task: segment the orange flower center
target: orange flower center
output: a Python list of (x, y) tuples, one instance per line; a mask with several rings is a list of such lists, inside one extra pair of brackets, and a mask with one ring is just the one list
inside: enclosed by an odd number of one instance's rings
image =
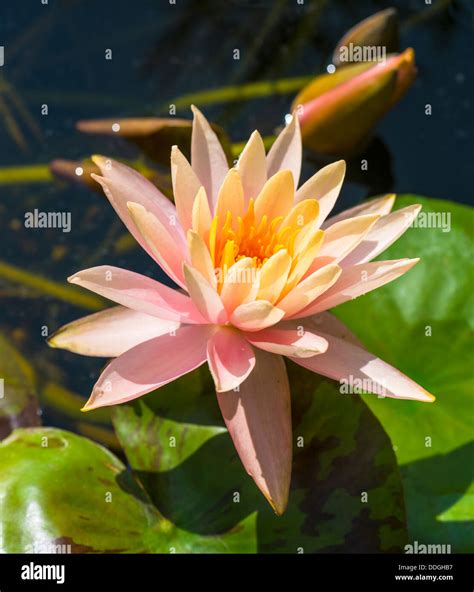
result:
[(284, 216), (279, 216), (269, 220), (265, 214), (257, 224), (254, 209), (254, 200), (250, 199), (246, 213), (242, 216), (234, 216), (228, 211), (223, 225), (220, 229), (218, 215), (213, 218), (209, 234), (209, 248), (214, 267), (223, 270), (227, 269), (240, 259), (249, 257), (254, 260), (256, 267), (261, 267), (270, 257), (281, 249), (286, 249), (292, 256), (294, 242), (302, 227), (297, 225), (286, 225), (280, 228)]

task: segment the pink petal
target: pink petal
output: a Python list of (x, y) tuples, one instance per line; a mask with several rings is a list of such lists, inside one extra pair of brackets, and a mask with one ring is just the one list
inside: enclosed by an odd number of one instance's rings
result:
[(291, 321), (299, 323), (303, 322), (306, 330), (310, 330), (317, 333), (322, 331), (336, 337), (347, 341), (359, 347), (363, 347), (363, 346), (359, 339), (350, 331), (348, 327), (333, 314), (327, 311), (322, 312), (317, 314), (297, 321)]
[(81, 271), (70, 277), (68, 281), (90, 290), (124, 306), (140, 312), (171, 321), (189, 323), (206, 323), (205, 319), (198, 312), (189, 297), (150, 278), (127, 270), (111, 266), (99, 266)]
[(268, 179), (255, 201), (255, 221), (258, 225), (265, 215), (270, 221), (277, 217), (281, 216), (285, 217), (291, 209), (294, 201), (294, 180), (291, 171), (287, 170), (281, 170)]
[(205, 189), (210, 203), (211, 212), (213, 212), (216, 204), (219, 189), (229, 168), (225, 154), (217, 136), (202, 113), (195, 106), (191, 106), (194, 116), (192, 133), (191, 152), (191, 159), (192, 167)]
[(320, 329), (324, 329), (325, 321), (316, 325), (319, 334), (327, 340), (329, 345), (327, 352), (311, 358), (293, 358), (294, 362), (319, 374), (341, 382), (353, 387), (360, 387), (365, 391), (374, 393), (384, 397), (415, 400), (429, 402), (433, 401), (434, 397), (424, 389), (398, 370), (365, 350), (351, 342), (320, 331)]
[(314, 263), (324, 240), (324, 231), (317, 228), (316, 224), (311, 224), (307, 230), (303, 229), (297, 237), (293, 245), (293, 260), (291, 269), (288, 277), (287, 284), (284, 288), (283, 293), (288, 293), (295, 288), (306, 275), (311, 275), (309, 270)]
[(217, 288), (217, 282), (212, 260), (207, 245), (201, 236), (197, 233), (189, 229), (188, 234), (188, 240), (191, 263), (194, 269), (195, 269), (201, 273), (209, 284), (215, 289)]
[(196, 232), (203, 237), (207, 237), (212, 223), (212, 217), (207, 196), (204, 187), (201, 187), (194, 201), (192, 211), (192, 226), (195, 232)]
[(256, 131), (254, 131), (239, 157), (237, 168), (240, 173), (244, 190), (245, 206), (247, 206), (250, 198), (256, 199), (267, 180), (267, 170), (265, 148), (260, 134)]
[(381, 197), (365, 201), (361, 204), (357, 205), (327, 219), (322, 226), (324, 229), (329, 227), (336, 223), (346, 219), (369, 214), (376, 214), (382, 216), (389, 214), (393, 206), (395, 199), (395, 194), (388, 194)]
[(159, 264), (169, 277), (182, 287), (184, 287), (184, 279), (182, 269), (182, 262), (188, 258), (188, 252), (177, 249), (172, 237), (158, 219), (141, 205), (134, 202), (128, 202), (127, 204), (131, 217), (150, 250)]
[(301, 311), (314, 302), (316, 298), (330, 289), (341, 275), (341, 268), (336, 264), (329, 264), (317, 270), (303, 280), (294, 288), (281, 300), (276, 305), (283, 310), (287, 318), (299, 316)]
[(83, 355), (101, 357), (117, 357), (140, 343), (159, 336), (176, 331), (180, 327), (179, 323), (144, 314), (131, 309), (120, 306), (115, 306), (82, 318), (63, 326), (48, 339), (48, 343), (51, 347), (63, 349)]
[(257, 331), (278, 323), (284, 316), (284, 311), (272, 305), (269, 301), (258, 300), (240, 305), (235, 309), (230, 318), (231, 323), (243, 331)]
[(327, 350), (328, 344), (326, 340), (308, 329), (304, 324), (292, 321), (283, 321), (273, 327), (252, 333), (246, 333), (245, 336), (252, 345), (269, 352), (281, 355), (296, 357), (311, 357), (317, 354), (323, 353)]
[(132, 201), (140, 204), (157, 218), (171, 239), (173, 245), (172, 250), (169, 254), (175, 257), (180, 253), (186, 253), (186, 242), (184, 232), (177, 221), (176, 208), (153, 184), (133, 169), (117, 161), (100, 156), (94, 156), (93, 161), (100, 169), (103, 176), (91, 175), (102, 187), (111, 204), (127, 228), (137, 241), (152, 258), (156, 260), (155, 255), (140, 233), (127, 208), (127, 202)]
[(204, 326), (188, 325), (178, 329), (174, 335), (169, 334), (160, 336), (140, 344), (115, 359), (105, 368), (94, 387), (92, 394), (83, 409), (87, 410), (126, 402), (148, 393), (176, 379), (203, 364), (206, 359), (206, 346), (209, 335), (209, 328)]
[(219, 190), (215, 211), (215, 215), (220, 219), (222, 226), (229, 211), (231, 213), (235, 221), (238, 216), (244, 216), (244, 191), (239, 171), (235, 168), (231, 168), (226, 175)]
[(171, 154), (171, 170), (174, 199), (179, 220), (184, 231), (192, 227), (192, 211), (195, 198), (201, 186), (199, 179), (184, 155), (180, 151), (177, 146), (173, 146)]
[(273, 304), (277, 301), (287, 282), (292, 263), (292, 258), (285, 249), (281, 249), (269, 257), (260, 269), (259, 286), (258, 295), (259, 299), (266, 300)]
[(341, 263), (342, 268), (370, 261), (386, 249), (402, 235), (412, 224), (421, 209), (421, 205), (412, 205), (382, 217), (377, 221), (363, 240)]
[(207, 357), (210, 370), (215, 382), (217, 392), (223, 392), (235, 389), (247, 378), (252, 371), (255, 365), (255, 357), (252, 348), (243, 336), (233, 329), (225, 327), (220, 327), (212, 336), (208, 341), (207, 350)]
[(365, 215), (340, 221), (325, 230), (324, 240), (314, 264), (310, 269), (312, 271), (321, 266), (320, 261), (326, 264), (330, 262), (336, 263), (348, 255), (364, 238), (379, 218), (379, 215)]
[(240, 305), (246, 302), (254, 301), (257, 295), (259, 288), (258, 274), (253, 259), (246, 257), (235, 263), (227, 270), (221, 292), (221, 298), (226, 310), (229, 315)]
[(300, 176), (302, 160), (302, 144), (299, 120), (295, 113), (290, 122), (279, 135), (272, 146), (267, 156), (267, 170), (269, 178), (281, 170), (290, 170), (293, 175), (295, 190), (297, 188)]
[(383, 261), (379, 261), (367, 263), (350, 267), (344, 268), (338, 280), (334, 285), (307, 307), (299, 312), (294, 318), (299, 318), (309, 316), (327, 310), (347, 301), (355, 298), (384, 285), (398, 278), (412, 268), (420, 259), (399, 259), (401, 260)]
[(260, 351), (256, 353), (256, 368), (240, 386), (238, 392), (231, 391), (217, 394), (218, 401), (228, 430), (244, 467), (279, 516), (284, 513), (287, 504), (291, 475), (292, 453), (292, 436), (290, 391), (285, 366), (281, 357)]
[(204, 318), (206, 318), (210, 323), (221, 324), (227, 322), (227, 315), (221, 299), (215, 288), (214, 289), (204, 276), (191, 266), (184, 264), (184, 274), (188, 291), (194, 304)]
[(346, 165), (345, 161), (341, 160), (330, 164), (323, 168), (310, 178), (297, 192), (295, 198), (295, 203), (308, 199), (316, 199), (319, 203), (318, 225), (320, 226), (333, 208), (339, 195), (344, 179), (346, 169)]

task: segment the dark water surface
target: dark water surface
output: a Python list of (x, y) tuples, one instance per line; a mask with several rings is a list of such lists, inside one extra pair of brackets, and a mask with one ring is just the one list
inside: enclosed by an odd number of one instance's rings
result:
[[(413, 46), (420, 75), (406, 97), (379, 125), (376, 139), (369, 150), (369, 173), (344, 186), (340, 203), (346, 207), (371, 194), (392, 191), (413, 193), (472, 204), (473, 114), (472, 64), (474, 60), (473, 25), (473, 3), (465, 0), (435, 2), (431, 7), (420, 0), (378, 1), (307, 0), (300, 6), (295, 0), (269, 1), (176, 0), (175, 6), (164, 0), (69, 0), (52, 0), (45, 6), (38, 0), (0, 3), (0, 44), (6, 48), (1, 97), (10, 107), (10, 114), (24, 135), (27, 146), (22, 149), (14, 139), (2, 103), (0, 107), (0, 167), (45, 164), (55, 158), (81, 159), (94, 152), (133, 157), (137, 152), (118, 138), (106, 139), (82, 135), (73, 128), (77, 120), (87, 118), (164, 115), (168, 104), (179, 95), (227, 85), (321, 73), (331, 61), (332, 50), (344, 31), (366, 16), (389, 6), (398, 7), (402, 22), (402, 48)], [(105, 262), (161, 277), (151, 261), (137, 249), (118, 254), (114, 244), (124, 231), (106, 200), (86, 188), (58, 183), (2, 185), (0, 201), (1, 260), (62, 283), (75, 270)], [(103, 362), (45, 348), (40, 329), (45, 325), (51, 330), (88, 312), (51, 297), (38, 297), (34, 291), (7, 283), (0, 277), (2, 309), (1, 327), (38, 370), (41, 381), (54, 381), (86, 396)], [(202, 108), (208, 116), (228, 129), (234, 141), (244, 141), (256, 127), (265, 135), (273, 133), (289, 109), (293, 96), (287, 95)], [(71, 212), (72, 230), (27, 230), (23, 227), (24, 213), (33, 209)], [(40, 128), (40, 137), (34, 134), (11, 91), (4, 91), (7, 82)], [(304, 177), (314, 173), (315, 163), (305, 162)], [(105, 60), (105, 49), (113, 50), (113, 60)], [(425, 116), (425, 104), (432, 104), (432, 116)], [(233, 60), (233, 49), (240, 49), (241, 60)], [(48, 115), (41, 116), (42, 104), (48, 104)], [(187, 109), (177, 115), (191, 117)]]

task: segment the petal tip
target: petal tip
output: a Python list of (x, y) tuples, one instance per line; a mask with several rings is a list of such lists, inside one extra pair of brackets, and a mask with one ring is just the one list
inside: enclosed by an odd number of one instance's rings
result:
[(285, 513), (288, 503), (288, 492), (285, 497), (280, 500), (275, 500), (267, 493), (263, 492), (265, 497), (276, 515), (280, 517)]
[(101, 185), (103, 185), (104, 179), (102, 176), (95, 173), (91, 173), (90, 175), (92, 179), (93, 179), (98, 183)]
[(80, 410), (80, 411), (85, 413), (92, 410), (97, 407), (94, 404), (93, 399), (95, 391), (95, 386), (89, 398)]
[(105, 156), (97, 154), (95, 154), (91, 156), (91, 159), (95, 165), (96, 164), (99, 168), (103, 168), (101, 167), (104, 166), (106, 160), (107, 160)]
[(190, 108), (195, 118), (197, 118), (204, 117), (202, 113), (198, 107), (196, 105), (192, 104), (191, 104)]
[(126, 204), (127, 208), (132, 215), (137, 212), (140, 211), (146, 211), (145, 208), (136, 202), (131, 201), (127, 201)]
[(419, 401), (430, 403), (434, 403), (432, 402), (436, 401), (436, 396), (427, 391), (423, 389), (423, 393), (424, 397)]
[(46, 344), (51, 348), (55, 349), (60, 348), (59, 344), (57, 342), (58, 332), (55, 332), (55, 333), (46, 339)]
[(292, 187), (294, 187), (294, 176), (293, 172), (289, 169), (282, 169), (274, 174), (272, 178), (277, 179), (279, 178), (286, 184), (290, 187), (290, 182)]
[(392, 206), (395, 201), (397, 196), (396, 193), (390, 193), (385, 196), (386, 203), (392, 203)]
[(409, 63), (413, 63), (415, 59), (415, 50), (411, 47), (409, 47), (401, 54), (404, 58), (405, 61)]

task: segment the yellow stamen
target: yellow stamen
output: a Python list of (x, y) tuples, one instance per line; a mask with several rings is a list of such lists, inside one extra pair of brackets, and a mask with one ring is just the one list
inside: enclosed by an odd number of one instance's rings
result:
[(212, 221), (209, 233), (209, 247), (211, 258), (215, 266), (216, 256), (216, 244), (217, 234), (218, 216), (215, 216)]
[[(263, 214), (257, 224), (254, 208), (254, 200), (250, 199), (248, 204), (247, 211), (240, 215), (232, 214), (231, 210), (226, 212), (223, 224), (219, 227), (219, 220), (217, 215), (213, 218), (209, 232), (209, 250), (214, 268), (220, 272), (215, 274), (218, 279), (218, 290), (220, 291), (229, 268), (241, 259), (250, 258), (254, 261), (256, 268), (260, 268), (266, 261), (279, 251), (284, 249), (291, 257), (295, 257), (295, 241), (302, 232), (307, 230), (306, 225), (299, 225), (293, 220), (287, 216), (287, 224), (282, 227), (284, 216), (280, 215), (270, 219), (267, 214)], [(220, 212), (220, 220), (224, 218), (224, 212)]]

